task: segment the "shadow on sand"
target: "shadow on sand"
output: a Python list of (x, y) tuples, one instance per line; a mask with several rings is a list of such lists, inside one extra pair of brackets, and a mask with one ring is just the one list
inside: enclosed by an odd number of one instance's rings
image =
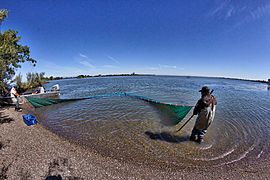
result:
[(175, 135), (173, 135), (167, 132), (155, 133), (148, 131), (145, 132), (145, 133), (150, 139), (164, 141), (172, 143), (179, 143), (187, 141), (189, 141), (189, 136), (184, 136), (180, 137)]

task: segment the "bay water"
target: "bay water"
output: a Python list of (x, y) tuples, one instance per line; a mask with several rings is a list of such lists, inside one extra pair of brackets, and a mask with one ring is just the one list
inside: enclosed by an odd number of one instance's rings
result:
[(215, 119), (209, 128), (202, 145), (188, 140), (195, 121), (195, 117), (179, 132), (175, 132), (192, 114), (192, 110), (180, 124), (173, 126), (164, 123), (170, 118), (163, 112), (146, 102), (125, 96), (109, 96), (64, 103), (35, 109), (41, 119), (42, 125), (58, 135), (88, 148), (104, 156), (131, 163), (149, 165), (186, 167), (199, 166), (220, 166), (230, 164), (257, 162), (269, 157), (270, 141), (270, 92), (267, 88), (267, 84), (256, 82), (217, 78), (166, 76), (128, 76), (124, 77), (101, 77), (81, 79), (69, 79), (52, 81), (45, 85), (47, 89), (55, 84), (60, 84), (61, 98), (73, 98), (86, 97), (119, 92), (126, 92), (150, 98), (162, 102), (184, 105), (195, 105), (200, 96), (199, 89), (205, 85), (214, 90), (213, 94), (217, 99), (218, 104)]

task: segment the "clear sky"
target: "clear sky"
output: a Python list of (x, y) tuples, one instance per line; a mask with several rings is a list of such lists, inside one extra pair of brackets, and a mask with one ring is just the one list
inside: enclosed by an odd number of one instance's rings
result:
[(270, 78), (270, 1), (256, 0), (155, 0), (0, 0), (0, 9), (4, 8), (9, 10), (9, 15), (2, 25), (0, 30), (16, 29), (22, 37), (21, 43), (30, 47), (32, 57), (38, 61), (36, 68), (25, 64), (19, 71), (25, 76), (25, 72), (45, 72), (47, 76), (75, 76), (81, 74), (95, 75), (99, 74), (140, 73), (170, 75), (218, 76), (255, 79), (265, 79)]

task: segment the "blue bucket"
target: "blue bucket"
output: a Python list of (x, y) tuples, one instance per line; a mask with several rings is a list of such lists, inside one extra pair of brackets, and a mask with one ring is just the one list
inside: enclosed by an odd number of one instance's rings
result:
[(24, 114), (26, 115), (22, 115), (24, 122), (27, 126), (29, 126), (37, 124), (37, 120), (36, 117), (30, 114)]

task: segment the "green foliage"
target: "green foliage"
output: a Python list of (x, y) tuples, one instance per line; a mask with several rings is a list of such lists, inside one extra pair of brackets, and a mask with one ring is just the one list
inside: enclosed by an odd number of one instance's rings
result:
[(22, 82), (22, 76), (20, 73), (19, 75), (15, 77), (15, 83), (16, 83), (18, 87), (17, 88), (20, 93), (25, 92), (27, 90), (35, 88), (45, 83), (47, 79), (47, 78), (44, 77), (45, 73), (43, 72), (39, 73), (28, 73), (26, 74), (27, 78), (27, 82)]
[(90, 77), (92, 76), (86, 75), (80, 75), (75, 78), (85, 78)]
[(134, 72), (130, 74), (116, 74), (102, 75), (101, 74), (92, 76), (90, 75), (81, 75), (74, 77), (76, 78), (80, 78), (78, 79), (82, 78), (97, 77), (107, 77), (122, 76), (138, 76), (141, 74), (137, 74)]
[(5, 9), (1, 9), (0, 12), (0, 24), (1, 24), (3, 20), (7, 17), (8, 13), (9, 12)]
[[(7, 91), (7, 85), (12, 79), (15, 74), (16, 69), (21, 67), (21, 63), (29, 62), (33, 65), (35, 66), (36, 62), (37, 61), (30, 57), (30, 51), (28, 46), (24, 46), (19, 43), (21, 37), (17, 35), (18, 33), (17, 31), (13, 30), (8, 30), (4, 32), (0, 32), (0, 93), (3, 93)], [(7, 16), (9, 11), (5, 10), (0, 10), (0, 25)]]
[(22, 82), (22, 75), (20, 74), (16, 76), (14, 82), (16, 83), (17, 87), (17, 91), (20, 93), (25, 92), (27, 89), (28, 88), (27, 83)]
[(60, 80), (65, 78), (61, 77), (55, 77), (51, 76), (49, 77), (44, 77), (44, 80), (48, 81), (53, 80)]
[(22, 79), (22, 75), (20, 74), (16, 76), (15, 79), (16, 84), (18, 87), (22, 87), (23, 85)]
[(37, 87), (42, 84), (46, 81), (44, 75), (46, 74), (43, 72), (39, 73), (28, 73), (26, 74), (27, 78), (28, 88), (33, 88)]

